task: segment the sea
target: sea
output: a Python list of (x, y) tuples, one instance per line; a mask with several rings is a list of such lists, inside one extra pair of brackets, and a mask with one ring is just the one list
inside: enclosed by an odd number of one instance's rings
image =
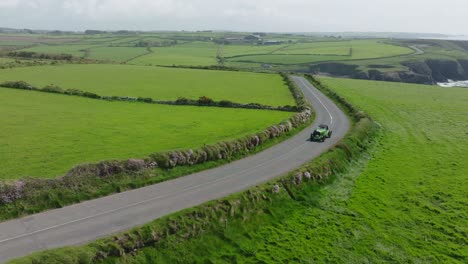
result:
[(442, 87), (467, 87), (468, 89), (468, 80), (462, 81), (458, 81), (448, 80), (448, 82), (442, 83), (438, 83), (436, 84)]
[[(458, 81), (448, 80), (448, 82), (442, 83), (438, 83), (436, 84), (442, 87), (467, 87), (468, 89), (468, 80), (460, 81)], [(462, 35), (458, 36), (453, 36), (441, 38), (431, 38), (434, 39), (453, 40), (457, 40), (468, 41), (468, 36), (466, 35)]]
[(448, 40), (455, 40), (464, 41), (468, 41), (468, 35), (457, 35), (459, 36), (455, 36), (439, 37), (420, 37), (420, 39), (431, 39)]

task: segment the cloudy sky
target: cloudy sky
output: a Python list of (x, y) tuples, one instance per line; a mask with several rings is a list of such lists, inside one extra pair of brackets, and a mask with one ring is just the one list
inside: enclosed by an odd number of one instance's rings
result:
[(0, 27), (71, 30), (98, 29), (115, 30), (119, 29), (142, 30), (202, 30), (209, 29), (247, 31), (307, 32), (346, 31), (411, 32), (457, 34), (468, 34), (468, 0), (297, 0), (0, 0)]

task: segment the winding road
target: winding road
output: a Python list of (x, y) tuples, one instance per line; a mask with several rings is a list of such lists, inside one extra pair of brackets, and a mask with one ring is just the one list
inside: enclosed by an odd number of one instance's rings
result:
[[(154, 185), (85, 202), (37, 214), (22, 218), (0, 223), (0, 262), (4, 262), (10, 259), (26, 255), (36, 251), (72, 245), (81, 244), (144, 224), (158, 218), (208, 201), (226, 196), (265, 182), (286, 173), (315, 158), (338, 142), (347, 132), (350, 127), (350, 123), (346, 115), (329, 99), (302, 77), (292, 77), (312, 104), (316, 112), (316, 119), (314, 124), (293, 137), (258, 154), (231, 163), (223, 166)], [(334, 135), (323, 143), (318, 143), (307, 141), (313, 128), (320, 123), (329, 124)]]
[(412, 49), (416, 52), (413, 53), (413, 55), (420, 55), (425, 54), (425, 51), (421, 49), (417, 46), (415, 45), (410, 46), (408, 47)]

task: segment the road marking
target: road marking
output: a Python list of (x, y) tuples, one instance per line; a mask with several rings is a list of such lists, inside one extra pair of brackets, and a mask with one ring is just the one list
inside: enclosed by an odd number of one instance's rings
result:
[(299, 77), (298, 78), (302, 84), (306, 87), (320, 103), (325, 109), (329, 115), (330, 117), (330, 127), (333, 123), (333, 117), (330, 111), (329, 110), (322, 101), (314, 92), (310, 87), (309, 88), (310, 83), (306, 83), (304, 79), (305, 78)]

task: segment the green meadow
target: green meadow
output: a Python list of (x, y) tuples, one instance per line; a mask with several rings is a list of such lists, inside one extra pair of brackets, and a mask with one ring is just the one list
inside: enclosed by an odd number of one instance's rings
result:
[(401, 55), (410, 54), (414, 51), (410, 48), (387, 44), (380, 40), (352, 40), (348, 41), (320, 42), (303, 43), (299, 43), (287, 46), (272, 53), (251, 55), (239, 56), (228, 59), (229, 61), (266, 63), (281, 64), (298, 64), (325, 61), (353, 60), (399, 56)]
[(198, 70), (125, 65), (108, 65), (98, 64), (92, 65), (79, 64), (75, 65), (46, 66), (17, 68), (0, 70), (0, 82), (22, 80), (41, 87), (50, 84), (58, 85), (65, 89), (73, 88), (108, 96), (114, 96), (149, 97), (160, 100), (174, 100), (181, 96), (192, 99), (197, 99), (202, 96), (207, 96), (216, 100), (228, 100), (241, 103), (258, 103), (275, 106), (294, 105), (295, 103), (288, 88), (283, 82), (281, 77), (276, 74), (267, 74), (243, 72)]
[(282, 45), (265, 45), (267, 46), (259, 45), (223, 45), (222, 48), (222, 53), (224, 57), (229, 57), (246, 55), (257, 54), (270, 54), (281, 49), (283, 49), (287, 47), (288, 46), (284, 44)]
[(86, 55), (86, 50), (88, 50), (94, 47), (96, 47), (96, 44), (64, 44), (62, 45), (42, 45), (31, 47), (32, 48), (21, 49), (21, 51), (26, 51), (39, 53), (50, 54), (67, 54), (71, 55), (75, 57), (85, 57)]
[(0, 118), (2, 125), (0, 132), (0, 155), (2, 162), (0, 169), (0, 179), (5, 180), (18, 178), (23, 176), (42, 177), (53, 177), (64, 173), (75, 165), (86, 162), (96, 162), (101, 160), (137, 158), (159, 151), (192, 148), (229, 139), (238, 138), (264, 129), (289, 117), (292, 113), (271, 111), (200, 107), (159, 105), (123, 102), (110, 102), (70, 96), (4, 88), (0, 88), (0, 97), (3, 101), (0, 105)]
[(371, 149), (345, 173), (338, 175), (332, 183), (322, 187), (311, 185), (296, 193), (297, 200), (280, 201), (248, 221), (233, 219), (224, 229), (208, 231), (193, 239), (175, 238), (167, 239), (153, 247), (147, 247), (135, 255), (114, 259), (109, 259), (108, 263), (181, 263), (188, 261), (198, 263), (466, 263), (468, 256), (468, 215), (467, 208), (468, 142), (465, 135), (468, 130), (468, 89), (342, 79), (322, 78), (323, 83), (372, 116), (382, 127)]
[(150, 65), (157, 65), (170, 66), (174, 65), (193, 66), (202, 66), (217, 65), (217, 60), (216, 58), (218, 50), (218, 46), (216, 44), (209, 42), (190, 42), (173, 46), (163, 47), (152, 47), (151, 49), (152, 53), (138, 58), (130, 62), (131, 64)]
[(89, 50), (88, 56), (86, 58), (105, 61), (116, 62), (125, 62), (130, 60), (136, 57), (144, 55), (148, 53), (148, 51), (146, 48), (134, 47), (96, 47), (98, 48), (93, 48)]
[(0, 57), (0, 65), (3, 64), (15, 62), (15, 59), (5, 58)]

